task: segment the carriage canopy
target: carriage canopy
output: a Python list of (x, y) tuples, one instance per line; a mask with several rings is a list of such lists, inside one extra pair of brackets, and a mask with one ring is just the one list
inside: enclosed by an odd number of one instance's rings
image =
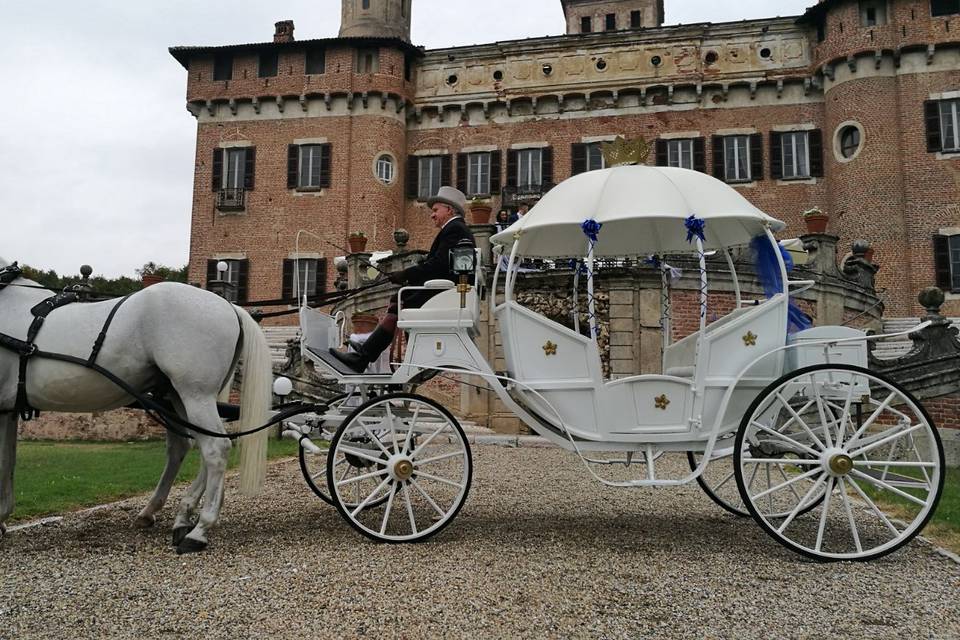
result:
[(686, 169), (637, 165), (622, 166), (579, 174), (563, 182), (547, 193), (522, 219), (491, 239), (508, 250), (519, 241), (518, 254), (532, 257), (578, 257), (586, 254), (586, 240), (580, 225), (590, 218), (603, 225), (594, 252), (595, 256), (628, 256), (691, 251), (691, 245), (687, 242), (684, 220), (691, 215), (705, 221), (704, 248), (708, 250), (745, 244), (768, 228), (775, 232), (785, 228), (784, 223), (761, 212), (729, 185), (703, 173)]

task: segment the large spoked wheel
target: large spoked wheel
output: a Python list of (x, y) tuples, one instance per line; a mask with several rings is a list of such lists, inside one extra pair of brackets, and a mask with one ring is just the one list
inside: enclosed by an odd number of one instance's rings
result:
[[(439, 532), (451, 522), (466, 500), (472, 478), (472, 459), (468, 442), (457, 420), (444, 408), (428, 398), (408, 393), (399, 393), (373, 399), (358, 407), (343, 423), (331, 441), (327, 464), (327, 481), (334, 504), (343, 517), (356, 529), (369, 538), (385, 542), (411, 542), (424, 540)], [(347, 476), (342, 469), (361, 465), (362, 473)]]
[[(715, 503), (728, 512), (738, 517), (750, 518), (750, 514), (744, 505), (736, 484), (733, 463), (733, 449), (731, 443), (726, 447), (719, 447), (714, 450), (704, 472), (696, 478), (697, 483), (708, 497)], [(689, 466), (691, 471), (696, 470), (702, 459), (702, 453), (698, 452), (688, 451), (687, 456)]]
[[(328, 489), (326, 468), (330, 441), (333, 435), (333, 430), (329, 431), (321, 424), (311, 429), (309, 436), (312, 441), (321, 451), (312, 453), (301, 447), (299, 451), (299, 465), (303, 476), (308, 486), (317, 496), (330, 505), (334, 504)], [(349, 394), (345, 393), (334, 397), (328, 403), (328, 411), (337, 411), (347, 415), (355, 407), (362, 403), (358, 394)], [(347, 469), (347, 474), (359, 474), (358, 469)]]
[[(822, 561), (873, 559), (895, 551), (918, 534), (932, 515), (942, 493), (944, 457), (941, 441), (932, 421), (916, 400), (896, 383), (867, 370), (849, 365), (818, 365), (791, 372), (767, 387), (753, 402), (742, 420), (734, 448), (734, 474), (743, 503), (762, 528), (781, 544), (804, 555)], [(766, 478), (780, 478), (771, 484)]]

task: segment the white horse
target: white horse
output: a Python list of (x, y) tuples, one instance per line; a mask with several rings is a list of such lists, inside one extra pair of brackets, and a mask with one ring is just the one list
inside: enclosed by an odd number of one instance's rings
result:
[[(165, 379), (170, 383), (167, 397), (182, 418), (199, 427), (217, 433), (226, 433), (217, 410), (218, 393), (229, 387), (238, 359), (243, 361), (239, 431), (265, 424), (270, 407), (272, 370), (269, 349), (262, 331), (249, 314), (210, 292), (183, 284), (161, 283), (134, 294), (119, 307), (95, 362), (142, 393)], [(134, 399), (99, 373), (75, 364), (33, 357), (27, 367), (26, 386), (29, 405), (40, 411), (91, 412), (127, 406)], [(193, 433), (202, 459), (201, 471), (182, 500), (174, 522), (173, 539), (179, 553), (201, 551), (208, 545), (207, 531), (217, 522), (222, 500), (230, 440)], [(92, 303), (72, 303), (49, 314), (35, 341), (39, 350), (87, 359), (115, 301)], [(14, 408), (17, 394), (19, 355), (0, 347), (0, 536), (14, 505), (13, 482), (18, 421)], [(0, 290), (0, 333), (24, 340), (33, 318), (30, 309), (52, 292), (18, 286), (37, 284), (21, 277)], [(155, 515), (165, 502), (191, 441), (168, 430), (166, 467), (150, 501), (136, 518), (136, 525), (147, 528), (155, 523)], [(241, 487), (247, 494), (257, 493), (265, 476), (266, 430), (241, 439)], [(0, 258), (0, 268), (9, 264)], [(202, 509), (194, 516), (202, 499)]]

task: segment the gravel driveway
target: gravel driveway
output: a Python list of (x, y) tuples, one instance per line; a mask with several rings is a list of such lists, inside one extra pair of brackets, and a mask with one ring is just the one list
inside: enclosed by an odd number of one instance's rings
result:
[(726, 515), (696, 488), (623, 490), (605, 488), (588, 478), (576, 457), (558, 450), (476, 446), (472, 493), (457, 519), (436, 538), (419, 545), (377, 545), (360, 536), (306, 488), (294, 460), (272, 465), (266, 493), (252, 500), (240, 497), (231, 478), (222, 519), (205, 554), (178, 557), (168, 543), (172, 507), (163, 510), (156, 529), (144, 533), (129, 526), (144, 498), (90, 513), (69, 516), (59, 525), (21, 530), (0, 541), (0, 638), (187, 637), (220, 638), (387, 638), (514, 637), (683, 638), (960, 638), (960, 566), (919, 540), (887, 558), (865, 564), (814, 564), (780, 547), (752, 522)]

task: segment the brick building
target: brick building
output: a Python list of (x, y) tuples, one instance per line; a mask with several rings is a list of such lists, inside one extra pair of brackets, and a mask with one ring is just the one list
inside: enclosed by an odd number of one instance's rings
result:
[(297, 42), (292, 22), (277, 22), (273, 42), (214, 47), (173, 47), (170, 52), (188, 71), (187, 106), (198, 122), (190, 259), (191, 281), (207, 282), (218, 259), (227, 261), (239, 295), (255, 301), (290, 295), (294, 284), (292, 259), (300, 230), (301, 280), (309, 290), (329, 287), (336, 273), (326, 265), (353, 232), (365, 232), (371, 249), (391, 248), (396, 227), (410, 230), (413, 246), (427, 246), (434, 234), (421, 202), (442, 184), (455, 184), (469, 195), (488, 199), (495, 209), (538, 196), (570, 174), (601, 167), (599, 143), (619, 135), (645, 138), (656, 146), (650, 162), (695, 168), (731, 183), (760, 208), (788, 223), (787, 236), (803, 233), (802, 211), (818, 206), (830, 215), (830, 230), (841, 237), (841, 247), (862, 236), (873, 243), (888, 316), (920, 315), (915, 292), (934, 282), (949, 292), (944, 314), (960, 316), (960, 40), (960, 0), (823, 0), (799, 16), (664, 27), (664, 0), (560, 0), (568, 28), (566, 35), (430, 50), (409, 43), (411, 0), (343, 0), (340, 37)]

